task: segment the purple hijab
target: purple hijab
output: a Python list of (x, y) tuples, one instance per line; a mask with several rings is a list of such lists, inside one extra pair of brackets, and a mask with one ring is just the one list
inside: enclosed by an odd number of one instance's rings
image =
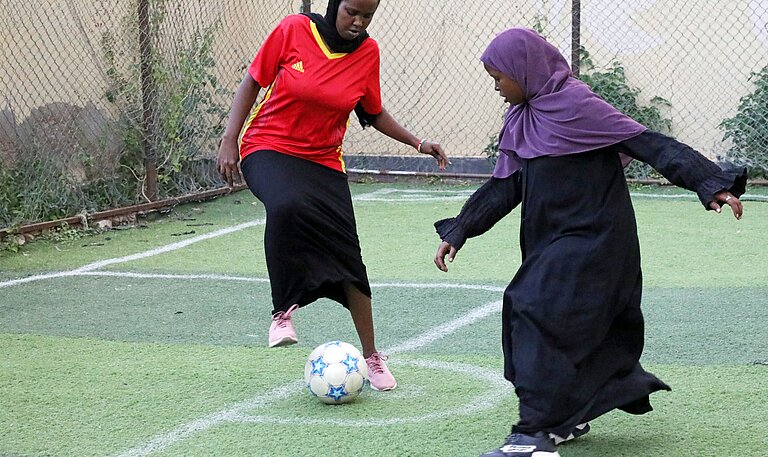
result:
[[(479, 60), (517, 82), (525, 94), (526, 102), (510, 106), (506, 114), (503, 127), (499, 135), (499, 156), (492, 176), (502, 178), (508, 176), (521, 167), (520, 158), (527, 159), (543, 156), (559, 156), (584, 152), (609, 146), (638, 135), (646, 130), (644, 126), (623, 114), (594, 93), (586, 84), (572, 76), (569, 65), (559, 51), (533, 30), (514, 28), (500, 33), (491, 42)], [(621, 158), (625, 166), (632, 159)]]

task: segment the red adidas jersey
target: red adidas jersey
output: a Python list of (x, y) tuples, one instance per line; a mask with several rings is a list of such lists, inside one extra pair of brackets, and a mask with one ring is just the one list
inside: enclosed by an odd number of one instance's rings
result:
[(343, 172), (345, 168), (341, 149), (351, 112), (359, 101), (368, 113), (377, 114), (382, 111), (380, 88), (380, 61), (378, 43), (369, 37), (353, 53), (333, 53), (323, 42), (313, 22), (306, 15), (289, 15), (273, 30), (259, 50), (248, 71), (260, 87), (268, 88), (263, 100), (253, 111), (242, 134), (240, 145), (241, 159), (257, 150), (268, 149), (310, 160)]

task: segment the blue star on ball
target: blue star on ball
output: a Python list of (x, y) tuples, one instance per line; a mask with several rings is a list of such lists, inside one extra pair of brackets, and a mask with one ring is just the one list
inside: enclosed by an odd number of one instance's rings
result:
[(347, 396), (348, 394), (345, 389), (344, 386), (332, 386), (328, 394), (328, 397), (332, 398), (336, 401), (340, 401), (343, 397)]
[(358, 371), (358, 368), (359, 358), (352, 357), (352, 356), (348, 354), (346, 359), (341, 362), (346, 366), (346, 369), (347, 373), (350, 373)]
[(327, 364), (326, 364), (323, 359), (321, 355), (318, 359), (314, 360), (311, 361), (312, 367), (311, 374), (314, 375), (322, 376), (324, 374), (324, 370), (327, 368)]

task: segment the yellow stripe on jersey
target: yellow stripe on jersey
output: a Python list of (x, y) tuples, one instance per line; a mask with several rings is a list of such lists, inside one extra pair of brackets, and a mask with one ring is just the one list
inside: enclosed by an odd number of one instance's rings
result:
[(320, 35), (314, 22), (310, 21), (310, 25), (312, 33), (321, 49), (328, 59), (337, 59), (348, 55), (348, 53), (333, 53), (327, 46)]
[(274, 83), (269, 86), (269, 87), (263, 99), (252, 112), (241, 132), (239, 136), (238, 143), (239, 148), (242, 144), (242, 140), (245, 133), (248, 129), (259, 112), (265, 103), (270, 97), (272, 93), (274, 87)]
[(339, 155), (339, 159), (341, 166), (342, 172), (346, 173), (346, 165), (343, 156), (342, 146), (339, 146), (336, 151)]
[[(342, 145), (339, 145), (336, 151), (339, 155), (339, 159), (341, 166), (342, 172), (346, 173), (346, 166), (345, 161), (343, 157), (344, 154), (342, 149)], [(349, 124), (351, 120), (351, 115), (347, 120), (345, 127), (345, 129), (348, 128)]]

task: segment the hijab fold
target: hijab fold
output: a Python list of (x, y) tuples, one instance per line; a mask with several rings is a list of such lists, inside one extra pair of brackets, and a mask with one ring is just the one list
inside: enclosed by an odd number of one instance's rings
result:
[(328, 47), (335, 53), (350, 53), (357, 49), (369, 35), (365, 30), (352, 40), (347, 40), (341, 37), (336, 27), (336, 23), (340, 4), (342, 0), (329, 0), (325, 16), (315, 13), (302, 13), (310, 18), (315, 24), (320, 34)]
[[(620, 112), (593, 92), (587, 85), (573, 76), (568, 63), (557, 49), (534, 31), (529, 29), (513, 28), (500, 33), (491, 42), (481, 57), (482, 62), (517, 82), (524, 94), (526, 101), (508, 108), (499, 138), (499, 157), (494, 172), (495, 177), (507, 177), (521, 167), (521, 159), (528, 159), (544, 156), (559, 156), (584, 152), (610, 146), (638, 135), (647, 128)], [(625, 165), (629, 162), (622, 158)]]
[[(341, 0), (329, 0), (325, 16), (315, 13), (302, 13), (310, 18), (315, 24), (319, 33), (328, 47), (335, 53), (350, 53), (356, 50), (370, 35), (365, 31), (361, 33), (353, 40), (347, 40), (341, 37), (336, 27), (338, 12)], [(376, 115), (368, 114), (359, 102), (355, 108), (355, 112), (363, 129), (374, 122)]]

